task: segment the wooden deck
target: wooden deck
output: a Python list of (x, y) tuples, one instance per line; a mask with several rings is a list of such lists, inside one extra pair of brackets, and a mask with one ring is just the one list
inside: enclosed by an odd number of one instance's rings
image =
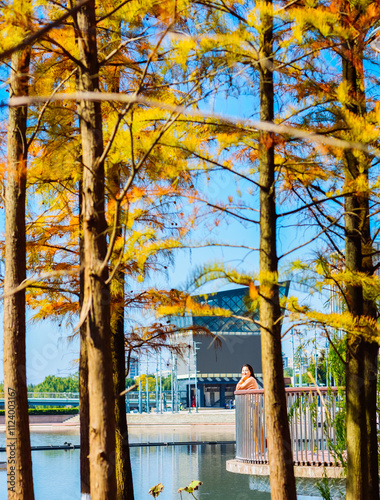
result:
[[(321, 478), (325, 477), (330, 478), (345, 478), (344, 468), (339, 466), (321, 464), (319, 465), (302, 465), (294, 464), (294, 473), (295, 477), (304, 478)], [(256, 476), (269, 476), (270, 474), (269, 463), (261, 463), (245, 462), (234, 459), (226, 462), (226, 470), (233, 473), (246, 474)]]
[[(313, 466), (338, 467), (342, 467), (341, 461), (336, 457), (328, 450), (320, 450), (312, 452), (309, 450), (298, 450), (297, 452), (293, 452), (294, 462), (294, 466)], [(238, 459), (240, 463), (245, 463), (261, 465), (269, 463), (268, 452), (266, 451), (263, 453), (255, 453), (255, 456), (250, 459)], [(343, 457), (346, 457), (346, 452), (343, 452)]]

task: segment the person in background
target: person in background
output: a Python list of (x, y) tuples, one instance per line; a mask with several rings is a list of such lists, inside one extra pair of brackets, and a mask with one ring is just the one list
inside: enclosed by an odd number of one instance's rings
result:
[(258, 385), (256, 380), (252, 366), (248, 364), (244, 364), (241, 370), (242, 376), (238, 383), (236, 387), (236, 390), (243, 390), (258, 389)]
[[(253, 413), (251, 409), (251, 436), (255, 444), (256, 452), (260, 454), (264, 453), (267, 446), (267, 441), (265, 437), (262, 419), (264, 413), (260, 410), (263, 406), (263, 395), (255, 393), (253, 397), (254, 404), (256, 409)], [(242, 377), (236, 387), (236, 391), (243, 390), (259, 389), (254, 373), (253, 368), (248, 364), (244, 364), (241, 371)]]

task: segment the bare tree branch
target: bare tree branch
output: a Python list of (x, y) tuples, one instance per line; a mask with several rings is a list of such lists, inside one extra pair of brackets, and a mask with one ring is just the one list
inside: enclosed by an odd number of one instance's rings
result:
[(68, 100), (107, 101), (111, 101), (140, 104), (158, 108), (172, 113), (185, 114), (189, 116), (200, 116), (206, 119), (216, 119), (227, 124), (232, 124), (241, 128), (254, 131), (259, 130), (270, 132), (282, 135), (286, 135), (312, 143), (317, 143), (342, 149), (356, 149), (364, 152), (368, 154), (374, 154), (380, 156), (380, 151), (376, 148), (370, 148), (365, 144), (355, 142), (351, 142), (310, 132), (297, 128), (291, 126), (274, 124), (270, 122), (255, 120), (248, 120), (237, 117), (215, 113), (195, 110), (183, 105), (173, 105), (135, 95), (130, 96), (116, 93), (84, 92), (78, 92), (70, 94), (58, 94), (54, 96), (45, 96), (13, 97), (9, 99), (8, 106), (24, 106), (35, 103), (39, 103), (48, 101)]

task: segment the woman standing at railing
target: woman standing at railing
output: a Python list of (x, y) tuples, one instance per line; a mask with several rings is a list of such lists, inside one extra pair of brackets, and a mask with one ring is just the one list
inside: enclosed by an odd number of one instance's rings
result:
[(238, 383), (236, 387), (236, 390), (245, 390), (258, 389), (258, 385), (256, 380), (252, 366), (248, 364), (244, 364), (241, 370), (241, 372), (242, 376)]
[[(263, 418), (262, 410), (263, 406), (262, 401), (263, 394), (256, 394), (252, 396), (252, 405), (250, 408), (250, 436), (251, 440), (254, 444), (254, 450), (253, 451), (255, 459), (261, 459), (266, 447), (266, 441), (264, 433)], [(241, 370), (242, 376), (236, 387), (236, 390), (253, 390), (259, 388), (256, 380), (252, 366), (248, 364), (244, 364)]]

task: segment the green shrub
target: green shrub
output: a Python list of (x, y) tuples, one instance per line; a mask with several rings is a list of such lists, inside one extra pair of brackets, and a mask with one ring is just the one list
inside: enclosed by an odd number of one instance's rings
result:
[[(74, 407), (70, 408), (55, 408), (51, 407), (53, 408), (29, 408), (29, 415), (74, 415), (79, 413), (79, 409)], [(4, 415), (5, 414), (5, 410), (3, 409), (1, 410), (0, 411), (0, 415)]]

